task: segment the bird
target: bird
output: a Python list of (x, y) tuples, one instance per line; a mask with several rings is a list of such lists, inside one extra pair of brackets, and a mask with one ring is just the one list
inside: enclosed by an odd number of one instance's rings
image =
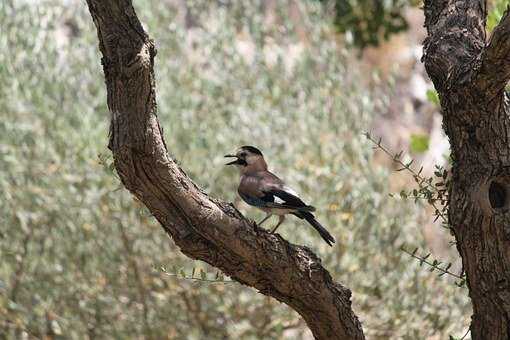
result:
[(320, 235), (328, 245), (332, 246), (335, 241), (333, 237), (316, 219), (313, 213), (316, 208), (303, 202), (296, 192), (287, 186), (284, 181), (268, 170), (267, 164), (261, 151), (257, 147), (246, 145), (238, 148), (235, 154), (228, 154), (223, 157), (236, 158), (232, 161), (225, 164), (228, 165), (236, 165), (240, 172), (240, 180), (238, 188), (238, 194), (248, 205), (253, 206), (265, 212), (266, 216), (256, 225), (260, 226), (273, 215), (279, 215), (279, 220), (275, 227), (271, 230), (271, 234), (275, 232), (284, 221), (286, 215), (291, 214), (307, 221)]

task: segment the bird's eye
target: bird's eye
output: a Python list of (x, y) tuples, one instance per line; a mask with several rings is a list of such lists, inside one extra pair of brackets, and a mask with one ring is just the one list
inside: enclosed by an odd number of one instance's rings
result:
[(247, 153), (243, 152), (239, 154), (239, 157), (245, 158), (247, 155)]

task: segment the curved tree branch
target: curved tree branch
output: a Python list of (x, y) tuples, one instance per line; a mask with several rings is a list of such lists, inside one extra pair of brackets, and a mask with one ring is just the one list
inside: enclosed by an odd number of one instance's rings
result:
[(257, 289), (262, 293), (273, 297), (295, 309), (305, 320), (317, 339), (365, 339), (360, 324), (351, 307), (350, 290), (333, 281), (327, 270), (322, 267), (319, 258), (307, 248), (290, 244), (279, 236), (271, 234), (245, 219), (232, 205), (210, 198), (199, 188), (189, 178), (168, 155), (162, 132), (156, 114), (155, 85), (153, 68), (156, 51), (153, 42), (143, 29), (129, 0), (86, 0), (97, 29), (108, 95), (108, 105), (111, 113), (110, 148), (113, 152), (115, 167), (125, 187), (145, 204), (180, 248), (183, 253), (192, 258), (202, 260), (220, 269), (239, 282)]
[(450, 140), (452, 164), (452, 177), (448, 202), (448, 218), (466, 274), (469, 291), (473, 306), (471, 333), (473, 339), (510, 339), (510, 136), (510, 110), (507, 97), (503, 89), (509, 76), (510, 68), (508, 57), (510, 53), (509, 17), (507, 13), (492, 36), (490, 44), (486, 47), (485, 34), (486, 5), (484, 0), (425, 0), (426, 25), (428, 34), (424, 47), (424, 60), (426, 69), (440, 95), (444, 129)]

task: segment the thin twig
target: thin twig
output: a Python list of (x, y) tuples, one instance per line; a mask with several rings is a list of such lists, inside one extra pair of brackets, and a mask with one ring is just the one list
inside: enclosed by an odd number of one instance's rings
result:
[(220, 280), (208, 279), (204, 279), (196, 277), (183, 277), (182, 275), (165, 272), (163, 273), (166, 274), (166, 275), (182, 279), (198, 281), (202, 282), (215, 283), (233, 283), (237, 282), (233, 280)]
[[(400, 165), (404, 169), (408, 170), (413, 176), (415, 180), (418, 184), (425, 184), (431, 191), (438, 192), (438, 189), (433, 185), (427, 181), (427, 179), (421, 176), (420, 173), (411, 168), (410, 165), (413, 161), (413, 160), (406, 164), (400, 158), (402, 153), (393, 155), (385, 146), (381, 144), (381, 138), (377, 142), (367, 131), (363, 134), (373, 143), (381, 150), (392, 159), (392, 161)], [(440, 209), (438, 209), (434, 201), (428, 200), (428, 203), (434, 208), (436, 212), (441, 218), (447, 224), (448, 219)]]
[(433, 262), (428, 261), (426, 257), (421, 257), (415, 254), (415, 252), (410, 252), (403, 247), (401, 247), (401, 250), (412, 257), (416, 259), (420, 260), (421, 263), (424, 263), (437, 270), (445, 274), (447, 274), (458, 279), (462, 280), (466, 279), (462, 276), (454, 273), (444, 268), (442, 268), (436, 264), (431, 263)]

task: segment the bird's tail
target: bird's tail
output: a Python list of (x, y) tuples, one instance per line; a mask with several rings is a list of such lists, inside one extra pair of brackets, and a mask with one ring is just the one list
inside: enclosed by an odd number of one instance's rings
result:
[(313, 226), (317, 231), (328, 245), (333, 246), (332, 243), (335, 243), (335, 240), (331, 234), (315, 219), (314, 215), (309, 212), (304, 211), (300, 211), (295, 213), (295, 215), (303, 219), (303, 218)]

